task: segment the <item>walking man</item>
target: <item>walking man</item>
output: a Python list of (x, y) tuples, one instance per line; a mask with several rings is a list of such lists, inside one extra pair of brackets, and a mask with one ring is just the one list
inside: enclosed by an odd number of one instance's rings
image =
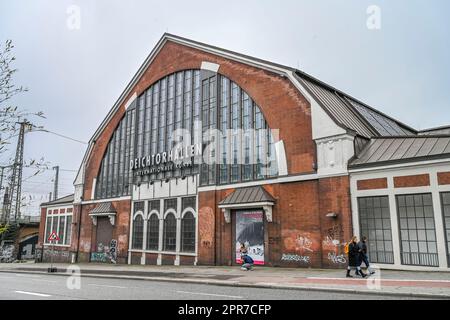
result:
[(375, 274), (375, 271), (370, 267), (369, 258), (367, 252), (367, 237), (365, 236), (363, 236), (360, 243), (358, 244), (360, 249), (360, 251), (361, 265), (363, 261), (364, 262), (366, 266), (368, 271), (371, 275)]
[(353, 236), (351, 241), (348, 245), (348, 259), (349, 263), (348, 265), (346, 277), (350, 278), (354, 277), (349, 274), (352, 269), (356, 269), (356, 275), (360, 274), (364, 279), (367, 275), (361, 271), (360, 264), (361, 266), (360, 257), (360, 249), (358, 245), (358, 240), (356, 236)]

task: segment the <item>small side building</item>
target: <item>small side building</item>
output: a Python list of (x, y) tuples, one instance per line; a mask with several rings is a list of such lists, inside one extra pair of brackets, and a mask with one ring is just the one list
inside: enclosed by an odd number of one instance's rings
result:
[[(70, 252), (71, 237), (73, 224), (73, 207), (74, 195), (72, 194), (53, 201), (42, 203), (40, 207), (41, 213), (38, 243), (36, 247), (36, 262), (45, 262), (50, 261), (53, 255), (53, 262), (71, 262), (72, 258)], [(51, 243), (48, 239), (52, 232), (56, 232), (60, 240)]]

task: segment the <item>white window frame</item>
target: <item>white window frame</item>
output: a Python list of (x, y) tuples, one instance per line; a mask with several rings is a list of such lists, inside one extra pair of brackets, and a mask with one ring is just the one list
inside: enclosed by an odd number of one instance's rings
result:
[[(67, 223), (69, 215), (73, 224), (73, 207), (71, 206), (66, 206), (64, 207), (48, 207), (46, 210), (45, 228), (44, 233), (44, 237), (43, 242), (44, 246), (66, 247), (70, 247), (71, 245), (70, 243), (66, 244), (66, 236), (68, 227)], [(59, 226), (59, 219), (57, 219), (61, 217), (65, 217), (64, 225), (64, 229), (62, 235), (62, 240), (60, 244), (56, 244), (50, 243), (47, 239), (47, 232), (49, 227), (47, 218), (50, 218), (51, 221), (50, 226), (50, 231), (54, 231), (58, 234), (60, 233)], [(49, 211), (59, 210), (57, 214), (51, 213), (50, 215)], [(53, 227), (56, 220), (57, 224), (55, 231)], [(61, 209), (65, 209), (65, 213), (60, 213)], [(72, 212), (67, 212), (71, 208)]]

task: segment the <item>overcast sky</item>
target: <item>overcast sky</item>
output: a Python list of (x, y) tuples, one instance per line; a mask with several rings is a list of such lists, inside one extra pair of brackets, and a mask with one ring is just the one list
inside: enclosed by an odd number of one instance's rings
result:
[[(28, 87), (29, 91), (12, 102), (24, 109), (44, 112), (48, 119), (35, 121), (52, 131), (87, 142), (132, 77), (164, 32), (168, 32), (228, 49), (301, 69), (413, 127), (419, 129), (450, 124), (450, 18), (450, 1), (446, 0), (321, 0), (306, 0), (184, 1), (52, 0), (0, 0), (0, 42), (11, 38), (15, 45), (17, 74), (16, 83)], [(68, 171), (61, 172), (60, 197), (73, 192), (72, 182), (87, 146), (45, 133), (31, 133), (26, 136), (25, 159), (45, 157), (50, 163)], [(34, 205), (26, 210), (26, 214), (38, 214), (37, 205), (46, 200), (52, 188), (53, 171), (24, 181), (24, 190)], [(367, 27), (368, 9), (373, 4), (381, 9), (381, 28), (373, 30)], [(3, 165), (6, 157), (12, 154), (12, 150), (0, 159)], [(24, 178), (34, 173), (28, 169), (24, 173)], [(80, 21), (73, 20), (79, 10)]]

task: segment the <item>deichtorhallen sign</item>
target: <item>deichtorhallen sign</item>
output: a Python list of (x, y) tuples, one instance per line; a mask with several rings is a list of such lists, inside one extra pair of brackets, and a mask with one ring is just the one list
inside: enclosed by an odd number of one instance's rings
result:
[(164, 172), (189, 167), (193, 165), (193, 158), (202, 156), (202, 151), (201, 144), (196, 144), (192, 145), (175, 147), (167, 152), (163, 152), (134, 159), (130, 161), (130, 170), (133, 170), (135, 176), (143, 176), (151, 174)]

